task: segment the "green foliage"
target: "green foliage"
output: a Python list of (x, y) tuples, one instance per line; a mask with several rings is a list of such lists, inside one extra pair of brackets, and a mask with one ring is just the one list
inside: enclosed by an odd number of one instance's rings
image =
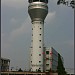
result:
[(19, 72), (23, 72), (23, 71), (20, 67), (18, 71)]
[(67, 75), (67, 74), (63, 65), (63, 64), (60, 54), (58, 52), (58, 65), (57, 69), (58, 75)]

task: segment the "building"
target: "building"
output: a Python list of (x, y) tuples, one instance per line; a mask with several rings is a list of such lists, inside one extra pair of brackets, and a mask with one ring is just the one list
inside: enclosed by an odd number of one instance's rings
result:
[(42, 72), (52, 70), (56, 71), (57, 70), (58, 62), (58, 53), (53, 47), (49, 48), (44, 47), (44, 21), (48, 13), (48, 7), (47, 3), (48, 5), (48, 0), (28, 0), (29, 4), (28, 8), (28, 12), (31, 19), (32, 27), (32, 37), (30, 51), (30, 71), (37, 72), (38, 71)]
[(45, 52), (45, 71), (51, 71), (49, 70), (56, 71), (57, 71), (58, 61), (58, 52), (52, 47), (50, 48), (44, 48), (46, 49)]
[[(58, 61), (58, 55), (59, 53), (52, 47), (49, 48), (45, 47), (44, 48), (44, 53), (45, 51), (44, 56), (44, 71), (47, 72), (51, 71), (56, 72), (57, 71)], [(62, 56), (60, 55), (63, 65), (64, 64), (64, 60)]]
[(33, 72), (39, 71), (43, 72), (44, 68), (43, 70), (44, 66), (43, 68), (44, 62), (43, 57), (44, 57), (42, 53), (44, 52), (44, 21), (48, 13), (48, 5), (47, 7), (48, 0), (28, 0), (29, 4), (28, 8), (28, 12), (30, 16), (32, 25), (32, 42), (31, 40), (32, 45), (30, 51), (31, 49), (30, 56), (30, 67), (31, 71), (35, 71)]
[(5, 58), (1, 58), (1, 71), (9, 71), (10, 60)]

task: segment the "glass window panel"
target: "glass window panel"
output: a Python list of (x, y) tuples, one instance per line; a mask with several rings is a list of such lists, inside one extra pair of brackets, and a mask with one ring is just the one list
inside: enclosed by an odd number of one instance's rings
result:
[(33, 2), (40, 1), (38, 0), (33, 0)]
[(29, 3), (33, 2), (31, 1), (33, 0), (28, 0)]
[(44, 2), (44, 0), (40, 0), (40, 2)]
[(46, 54), (49, 54), (49, 51), (46, 51)]

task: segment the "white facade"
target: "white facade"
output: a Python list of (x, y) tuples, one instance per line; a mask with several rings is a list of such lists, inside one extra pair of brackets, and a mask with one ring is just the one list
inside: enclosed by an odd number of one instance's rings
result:
[(51, 47), (52, 48), (46, 48), (45, 53), (45, 71), (50, 71), (50, 69), (54, 71), (58, 70), (57, 69), (58, 63), (58, 52)]
[[(32, 35), (33, 39), (32, 52), (32, 61), (31, 61), (33, 69), (37, 71), (39, 69), (43, 71), (43, 56), (42, 52), (43, 54), (43, 49), (44, 37), (43, 38), (44, 32), (44, 27), (43, 22), (37, 21), (36, 21), (32, 23), (33, 25), (33, 34)], [(35, 66), (35, 67), (34, 68), (34, 66)]]
[(32, 23), (32, 39), (31, 46), (30, 51), (31, 49), (30, 54), (30, 69), (31, 71), (35, 71), (35, 72), (39, 70), (42, 72), (43, 72), (43, 67), (44, 69), (43, 65), (44, 61), (43, 59), (44, 55), (43, 57), (44, 47), (44, 20), (48, 12), (48, 7), (46, 2), (48, 1), (46, 0), (29, 0), (28, 12), (30, 16)]

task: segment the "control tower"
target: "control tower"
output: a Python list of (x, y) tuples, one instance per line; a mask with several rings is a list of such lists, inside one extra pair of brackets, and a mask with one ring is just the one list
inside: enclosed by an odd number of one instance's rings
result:
[(30, 67), (31, 71), (35, 71), (33, 72), (39, 71), (43, 72), (44, 71), (43, 67), (44, 69), (44, 63), (43, 65), (44, 61), (43, 58), (44, 60), (43, 56), (44, 57), (43, 55), (44, 51), (44, 21), (48, 13), (48, 5), (47, 7), (48, 0), (28, 0), (29, 4), (28, 8), (28, 12), (30, 16), (32, 25), (32, 42), (31, 40), (32, 43), (30, 57), (31, 58), (30, 61)]

